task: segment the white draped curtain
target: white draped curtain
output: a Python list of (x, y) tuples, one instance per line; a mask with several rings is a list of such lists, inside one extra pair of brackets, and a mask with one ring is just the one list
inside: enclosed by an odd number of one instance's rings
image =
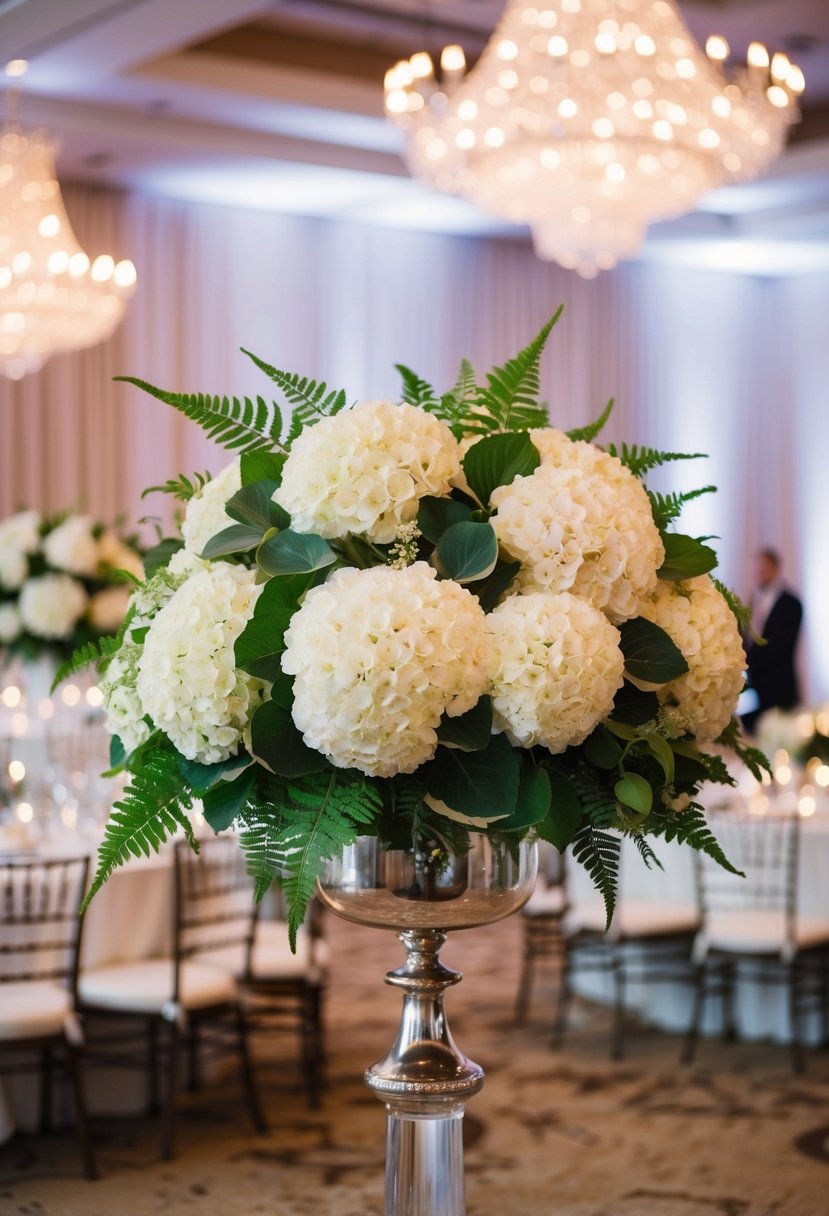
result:
[(529, 246), (517, 242), (441, 236), (257, 211), (186, 204), (83, 187), (65, 188), (66, 207), (80, 240), (90, 254), (105, 250), (136, 261), (140, 282), (121, 330), (104, 346), (51, 360), (40, 373), (15, 384), (0, 379), (0, 516), (24, 504), (51, 510), (78, 505), (106, 518), (170, 512), (160, 495), (141, 503), (141, 489), (178, 473), (220, 468), (226, 458), (192, 423), (113, 376), (129, 373), (176, 391), (268, 395), (269, 383), (238, 349), (243, 346), (278, 366), (327, 380), (356, 398), (395, 395), (399, 383), (392, 363), (406, 363), (442, 388), (452, 384), (461, 356), (470, 357), (479, 371), (513, 354), (563, 302), (566, 311), (551, 339), (542, 372), (552, 422), (565, 428), (591, 421), (612, 395), (618, 402), (605, 436), (674, 450), (710, 453), (710, 460), (669, 465), (657, 475), (660, 487), (683, 488), (715, 482), (720, 493), (691, 504), (684, 518), (688, 531), (715, 536), (724, 578), (745, 593), (751, 552), (771, 543), (784, 553), (787, 577), (804, 595), (807, 617), (806, 661), (812, 698), (829, 697), (829, 630), (823, 609), (829, 598), (829, 564), (822, 531), (829, 512), (828, 277), (819, 275), (776, 280), (650, 265), (626, 266), (588, 282), (536, 259)]

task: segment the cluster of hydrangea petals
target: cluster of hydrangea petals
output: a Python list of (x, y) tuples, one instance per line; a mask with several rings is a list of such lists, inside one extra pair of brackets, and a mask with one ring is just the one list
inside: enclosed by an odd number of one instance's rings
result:
[(438, 581), (434, 570), (422, 561), (402, 569), (380, 566), (364, 570), (349, 568), (336, 571), (325, 584), (310, 590), (286, 631), (282, 670), (295, 676), (293, 718), (307, 745), (323, 753), (335, 767), (355, 768), (368, 775), (385, 777), (412, 772), (433, 756), (437, 746), (436, 729), (444, 712), (453, 717), (470, 709), (485, 691), (486, 619), (475, 597), (452, 580)]
[(500, 541), (523, 564), (516, 585), (526, 591), (571, 592), (602, 610), (616, 625), (637, 615), (641, 601), (657, 586), (657, 572), (664, 559), (664, 550), (643, 485), (619, 460), (588, 443), (570, 441), (563, 433), (550, 429), (532, 431), (532, 437), (542, 456), (542, 463), (531, 476), (518, 477), (510, 484), (496, 488), (490, 499), (497, 512), (491, 521)]
[(94, 534), (94, 521), (91, 516), (79, 515), (72, 515), (59, 524), (43, 538), (43, 552), (47, 563), (55, 569), (82, 576), (92, 577), (97, 573), (100, 561), (98, 540)]
[(49, 573), (31, 579), (26, 582), (20, 594), (18, 606), (21, 621), (25, 629), (37, 637), (49, 640), (62, 640), (70, 637), (78, 621), (87, 609), (88, 597), (82, 584), (67, 574), (55, 574)]
[(236, 753), (250, 718), (262, 699), (262, 683), (235, 667), (234, 643), (250, 619), (262, 587), (255, 584), (255, 573), (239, 565), (218, 561), (194, 570), (156, 615), (149, 628), (138, 664), (136, 690), (143, 710), (186, 758), (212, 765)]
[(421, 497), (446, 495), (459, 468), (457, 443), (448, 427), (433, 415), (414, 406), (386, 401), (365, 401), (305, 429), (294, 443), (283, 470), (282, 483), (273, 498), (291, 516), (291, 527), (297, 532), (313, 532), (330, 539), (360, 533), (375, 543), (391, 543), (402, 525), (415, 518)]
[(729, 724), (738, 697), (743, 687), (746, 658), (737, 622), (726, 601), (709, 576), (703, 575), (682, 583), (660, 582), (655, 592), (642, 607), (641, 614), (665, 630), (680, 649), (689, 667), (688, 673), (656, 690), (668, 716), (682, 732), (689, 731), (702, 743), (715, 740)]
[(241, 489), (241, 476), (240, 461), (238, 457), (233, 460), (215, 477), (208, 481), (188, 502), (181, 530), (186, 549), (200, 556), (209, 541), (220, 532), (234, 523), (225, 510), (228, 500)]
[(20, 588), (28, 575), (29, 568), (28, 555), (39, 549), (41, 516), (37, 511), (27, 510), (16, 514), (0, 522), (0, 586), (8, 590), (16, 590)]
[(526, 747), (541, 744), (554, 754), (583, 742), (612, 707), (616, 692), (622, 686), (624, 662), (619, 633), (601, 612), (586, 601), (568, 593), (533, 592), (508, 596), (486, 618), (489, 645), (487, 663), (495, 725), (515, 745)]

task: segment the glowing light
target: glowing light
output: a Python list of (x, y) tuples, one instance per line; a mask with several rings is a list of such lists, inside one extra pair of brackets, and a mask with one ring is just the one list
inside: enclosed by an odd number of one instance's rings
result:
[(817, 766), (814, 772), (814, 782), (822, 788), (829, 787), (829, 765), (822, 763)]
[(33, 807), (27, 802), (20, 802), (17, 806), (16, 811), (17, 817), (21, 823), (28, 823), (32, 821), (34, 814)]
[(81, 699), (81, 691), (76, 684), (66, 684), (61, 691), (61, 698), (65, 705), (69, 707), (73, 707), (78, 704)]
[(18, 783), (22, 781), (26, 775), (26, 771), (25, 764), (19, 760), (11, 760), (8, 766), (8, 774), (11, 781)]
[(1, 697), (3, 703), (7, 708), (14, 709), (19, 705), (22, 699), (22, 693), (19, 687), (15, 685), (8, 685), (3, 690)]
[(728, 57), (730, 53), (730, 48), (726, 39), (719, 35), (712, 35), (708, 37), (705, 46), (705, 51), (709, 58), (715, 61), (725, 61)]
[(85, 698), (86, 702), (92, 707), (96, 708), (102, 705), (104, 700), (103, 694), (97, 686), (92, 686), (86, 691)]

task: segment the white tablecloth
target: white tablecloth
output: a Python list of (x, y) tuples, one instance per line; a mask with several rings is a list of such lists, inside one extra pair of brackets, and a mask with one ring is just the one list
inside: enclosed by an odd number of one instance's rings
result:
[[(620, 875), (620, 898), (644, 899), (662, 903), (692, 904), (695, 900), (694, 855), (689, 848), (657, 841), (653, 844), (664, 870), (646, 868), (632, 841), (623, 841)], [(829, 919), (829, 813), (822, 811), (801, 823), (798, 886), (800, 913)], [(781, 985), (762, 985), (742, 979), (737, 985), (735, 1012), (738, 1036), (748, 1039), (771, 1039), (784, 1042), (789, 1040), (789, 1020), (785, 988)], [(687, 1031), (690, 1019), (692, 990), (690, 984), (663, 982), (649, 984), (633, 982), (627, 986), (626, 1005), (649, 1024), (673, 1031)], [(575, 976), (574, 988), (580, 995), (606, 1003), (612, 1002), (611, 973), (583, 971)], [(569, 897), (577, 910), (580, 904), (595, 903), (596, 896), (589, 878), (582, 868), (572, 864), (568, 870)], [(713, 1034), (721, 1031), (721, 1011), (718, 1000), (708, 1000), (703, 1033)], [(816, 1028), (810, 1026), (810, 1038)]]

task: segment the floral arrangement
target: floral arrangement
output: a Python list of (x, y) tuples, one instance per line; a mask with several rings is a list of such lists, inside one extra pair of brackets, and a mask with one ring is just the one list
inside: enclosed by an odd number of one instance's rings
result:
[(7, 657), (18, 655), (26, 661), (48, 651), (63, 659), (76, 648), (118, 630), (127, 612), (130, 592), (122, 571), (136, 579), (144, 578), (140, 553), (134, 543), (128, 543), (117, 531), (94, 520), (91, 516), (67, 513), (47, 518), (34, 510), (24, 510), (0, 522), (0, 655)]
[(403, 366), (403, 400), (348, 403), (344, 393), (252, 359), (280, 389), (286, 404), (170, 393), (130, 380), (181, 411), (237, 455), (216, 479), (182, 477), (161, 487), (186, 501), (181, 540), (167, 538), (148, 558), (149, 578), (136, 589), (119, 635), (97, 648), (115, 767), (127, 769), (131, 783), (108, 823), (93, 891), (128, 856), (150, 851), (180, 827), (196, 849), (190, 816), (197, 801), (216, 832), (234, 826), (260, 893), (279, 875), (289, 898), (291, 931), (295, 933), (323, 863), (359, 834), (375, 834), (390, 848), (463, 850), (470, 830), (518, 841), (531, 832), (572, 853), (588, 868), (612, 915), (621, 835), (631, 836), (650, 862), (650, 838), (679, 839), (727, 864), (696, 800), (703, 781), (734, 784), (713, 741), (736, 748), (755, 769), (763, 759), (742, 744), (733, 713), (743, 682), (742, 605), (709, 575), (717, 559), (712, 548), (673, 527), (685, 502), (707, 489), (669, 496), (648, 490), (643, 479), (652, 468), (684, 455), (596, 442), (613, 402), (595, 423), (566, 434), (551, 427), (539, 397), (539, 360), (558, 313), (530, 345), (480, 383), (465, 360), (454, 388), (441, 395)]

